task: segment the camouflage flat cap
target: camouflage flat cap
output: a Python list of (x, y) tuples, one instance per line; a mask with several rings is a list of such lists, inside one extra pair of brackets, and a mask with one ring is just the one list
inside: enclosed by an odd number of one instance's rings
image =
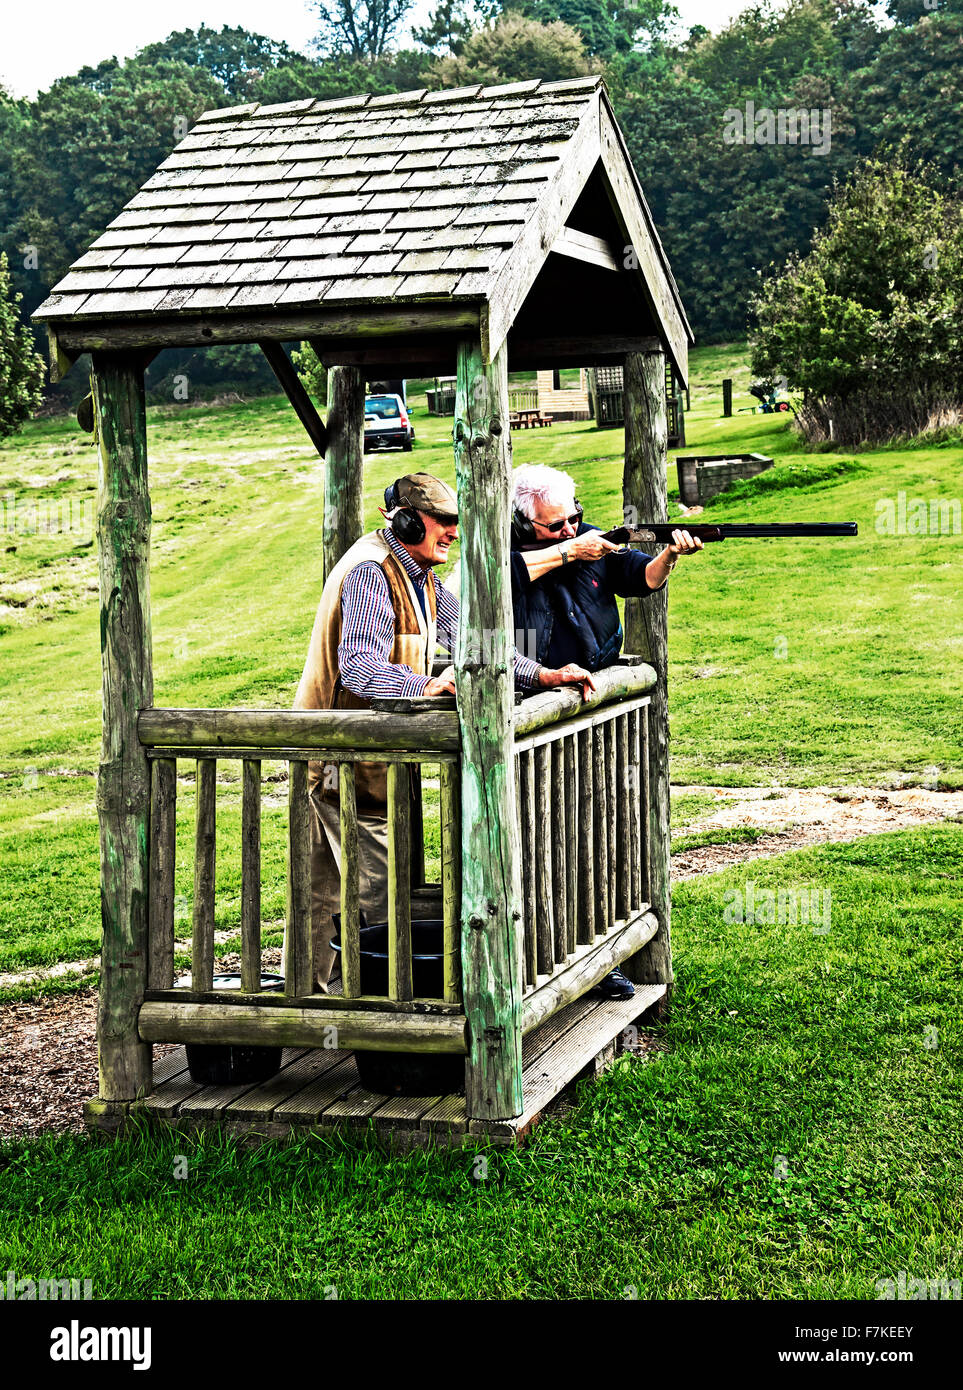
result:
[(422, 472), (402, 476), (397, 483), (395, 495), (400, 505), (439, 516), (458, 516), (458, 501), (456, 492), (447, 484), (432, 475)]

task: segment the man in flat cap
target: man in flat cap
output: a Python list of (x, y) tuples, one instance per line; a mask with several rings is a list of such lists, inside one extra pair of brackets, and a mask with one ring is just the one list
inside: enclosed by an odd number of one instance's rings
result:
[[(454, 656), (458, 628), (459, 602), (441, 583), (432, 569), (445, 563), (457, 533), (457, 496), (450, 486), (425, 472), (402, 476), (385, 491), (385, 526), (360, 538), (344, 555), (325, 581), (294, 706), (300, 709), (364, 709), (374, 697), (435, 696), (455, 692), (452, 667), (435, 679), (431, 673), (437, 643)], [(334, 959), (332, 914), (340, 910), (340, 828), (336, 766), (309, 761), (308, 778), (311, 813), (313, 956), (316, 988), (325, 992)], [(370, 922), (387, 919), (387, 768), (385, 763), (356, 762), (361, 908)], [(589, 672), (575, 664), (551, 671), (515, 653), (515, 682), (525, 688), (581, 684), (584, 693), (593, 686)]]

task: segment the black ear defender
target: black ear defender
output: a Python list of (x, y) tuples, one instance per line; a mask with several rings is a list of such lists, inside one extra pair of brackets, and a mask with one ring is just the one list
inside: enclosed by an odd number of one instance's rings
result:
[[(518, 508), (513, 508), (511, 522), (512, 538), (521, 545), (537, 543), (539, 539), (535, 531), (534, 525), (531, 519), (520, 512)], [(574, 501), (579, 522), (581, 522), (583, 510), (577, 497)]]
[(537, 539), (532, 521), (517, 509), (513, 507), (511, 523), (512, 536), (515, 541), (522, 545), (535, 543)]
[(425, 537), (426, 531), (423, 519), (414, 508), (402, 506), (397, 496), (397, 487), (400, 479), (397, 479), (385, 489), (384, 496), (386, 510), (390, 512), (399, 509), (388, 523), (393, 532), (402, 543), (412, 545), (420, 543)]

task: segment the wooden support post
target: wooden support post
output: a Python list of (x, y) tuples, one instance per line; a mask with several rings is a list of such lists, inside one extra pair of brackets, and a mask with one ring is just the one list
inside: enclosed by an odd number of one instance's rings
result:
[(723, 379), (722, 383), (723, 391), (723, 418), (728, 418), (732, 416), (732, 379)]
[(324, 577), (328, 576), (341, 557), (363, 532), (363, 444), (364, 422), (364, 376), (357, 367), (331, 367), (328, 377), (328, 406), (323, 535)]
[[(644, 600), (626, 600), (626, 651), (640, 655), (660, 676), (647, 710), (647, 758), (641, 774), (647, 779), (645, 835), (648, 899), (659, 920), (660, 930), (648, 945), (624, 964), (625, 973), (637, 983), (671, 983), (669, 854), (670, 850), (669, 743), (667, 687), (667, 593), (666, 588)], [(625, 363), (625, 467), (623, 485), (623, 502), (638, 509), (636, 514), (647, 521), (662, 522), (668, 520), (666, 484), (666, 415), (662, 353), (628, 354)]]
[(316, 408), (280, 342), (264, 339), (259, 345), (280, 384), (318, 453), (323, 456), (327, 447), (327, 430)]
[(462, 741), (462, 819), (463, 851), (462, 934), (464, 1000), (470, 1038), (470, 1054), (466, 1077), (467, 1112), (471, 1120), (509, 1119), (522, 1114), (520, 898), (519, 837), (514, 776), (512, 639), (514, 631), (509, 578), (509, 513), (511, 445), (508, 421), (507, 349), (503, 346), (485, 366), (479, 339), (466, 339), (458, 343), (456, 412), (453, 431), (461, 531), (460, 591), (461, 608), (455, 670)]
[(97, 787), (101, 858), (102, 972), (98, 1006), (98, 1050), (101, 1100), (125, 1102), (151, 1092), (151, 1048), (140, 1040), (137, 1023), (147, 979), (149, 868), (150, 776), (147, 757), (137, 735), (137, 712), (153, 703), (149, 583), (150, 505), (147, 474), (146, 425), (143, 374), (139, 361), (126, 356), (94, 353), (92, 374), (99, 452), (98, 521), (103, 708), (102, 754)]

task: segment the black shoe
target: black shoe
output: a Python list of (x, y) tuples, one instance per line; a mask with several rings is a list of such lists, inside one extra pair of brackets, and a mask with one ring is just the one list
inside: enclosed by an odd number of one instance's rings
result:
[(627, 999), (634, 997), (635, 991), (632, 983), (620, 969), (616, 968), (603, 978), (596, 987), (595, 992), (605, 999)]

